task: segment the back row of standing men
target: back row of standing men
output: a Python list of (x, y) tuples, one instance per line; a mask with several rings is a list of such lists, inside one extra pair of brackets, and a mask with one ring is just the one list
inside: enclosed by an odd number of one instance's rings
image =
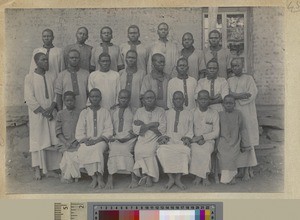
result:
[[(48, 90), (53, 90), (56, 94), (50, 100), (56, 101), (58, 110), (62, 110), (64, 105), (62, 97), (66, 91), (73, 91), (76, 95), (77, 109), (83, 109), (86, 105), (88, 91), (94, 88), (100, 89), (102, 96), (101, 107), (108, 109), (117, 104), (117, 96), (120, 89), (125, 89), (131, 92), (131, 107), (134, 113), (141, 105), (140, 96), (149, 90), (153, 90), (157, 99), (157, 105), (165, 109), (173, 107), (172, 101), (173, 95), (176, 91), (182, 91), (185, 100), (184, 107), (187, 111), (196, 107), (195, 98), (199, 91), (204, 90), (209, 91), (211, 108), (215, 108), (218, 112), (223, 110), (221, 104), (222, 100), (229, 92), (230, 87), (231, 92), (240, 103), (240, 107), (247, 105), (243, 119), (247, 128), (251, 140), (249, 145), (254, 146), (258, 144), (257, 120), (252, 119), (256, 118), (255, 99), (257, 92), (255, 84), (251, 76), (241, 76), (242, 60), (238, 59), (232, 60), (229, 50), (221, 48), (219, 44), (221, 34), (217, 31), (212, 31), (209, 35), (210, 48), (203, 51), (197, 50), (193, 47), (194, 40), (192, 34), (188, 33), (184, 34), (182, 40), (183, 49), (179, 52), (176, 45), (167, 39), (168, 31), (168, 25), (162, 22), (158, 27), (159, 40), (148, 50), (139, 40), (139, 30), (137, 26), (129, 26), (128, 31), (129, 42), (121, 45), (120, 48), (111, 43), (112, 31), (109, 27), (102, 28), (100, 34), (102, 42), (98, 47), (94, 48), (85, 44), (89, 34), (86, 28), (79, 28), (76, 34), (77, 43), (66, 47), (64, 51), (53, 46), (52, 42), (54, 37), (52, 31), (48, 29), (43, 31), (43, 38), (44, 46), (35, 50), (33, 60), (30, 69), (30, 73), (34, 73), (39, 57), (34, 56), (40, 52), (45, 53), (49, 64), (48, 74), (44, 77), (45, 88), (46, 98)], [(237, 68), (240, 75), (229, 80), (229, 86), (226, 80), (230, 68), (230, 61), (233, 68)], [(25, 83), (34, 85), (34, 77), (27, 77)], [(39, 106), (32, 105), (34, 113), (38, 112)], [(29, 93), (26, 89), (31, 88), (25, 84), (25, 96)], [(39, 134), (39, 131), (31, 131), (31, 133)], [(47, 79), (56, 83), (47, 83)], [(30, 105), (30, 99), (25, 100)], [(68, 69), (63, 70), (66, 64)], [(251, 103), (252, 108), (247, 104)], [(42, 114), (47, 115), (47, 111)]]

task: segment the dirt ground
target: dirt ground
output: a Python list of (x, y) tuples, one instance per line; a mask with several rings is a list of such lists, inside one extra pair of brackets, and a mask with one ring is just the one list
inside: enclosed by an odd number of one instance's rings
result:
[[(175, 186), (171, 190), (167, 191), (162, 190), (162, 188), (167, 181), (167, 176), (161, 173), (160, 181), (150, 188), (143, 186), (133, 189), (128, 189), (127, 187), (130, 183), (130, 175), (115, 175), (114, 190), (96, 189), (90, 189), (89, 184), (91, 180), (85, 173), (78, 183), (62, 184), (58, 178), (44, 178), (40, 181), (33, 180), (33, 171), (31, 167), (31, 161), (30, 154), (26, 152), (21, 152), (15, 151), (11, 148), (6, 150), (6, 192), (9, 194), (37, 194), (56, 193), (60, 194), (65, 193), (134, 193), (154, 193), (167, 192), (171, 193), (178, 192), (184, 192)], [(284, 188), (284, 145), (280, 142), (272, 142), (263, 136), (261, 138), (261, 144), (268, 144), (269, 147), (261, 147), (256, 150), (257, 157), (259, 165), (254, 168), (254, 178), (246, 182), (242, 182), (239, 178), (236, 185), (213, 184), (207, 187), (192, 185), (193, 176), (189, 175), (183, 177), (183, 183), (187, 185), (188, 189), (184, 191), (188, 193), (199, 192), (211, 193), (218, 192), (261, 192), (265, 193), (278, 192), (283, 192)], [(107, 179), (107, 173), (104, 178)]]

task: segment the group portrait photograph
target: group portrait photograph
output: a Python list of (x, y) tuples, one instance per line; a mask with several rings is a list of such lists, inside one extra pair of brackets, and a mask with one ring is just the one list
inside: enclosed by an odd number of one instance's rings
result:
[(63, 194), (152, 193), (274, 193), (284, 192), (284, 155), (285, 61), (284, 7), (158, 7), (154, 8), (18, 8), (5, 9), (5, 91), (6, 129), (5, 163), (5, 193), (10, 194)]

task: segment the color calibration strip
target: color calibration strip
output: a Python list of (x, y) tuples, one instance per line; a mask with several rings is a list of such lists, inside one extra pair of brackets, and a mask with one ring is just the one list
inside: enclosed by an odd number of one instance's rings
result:
[(184, 204), (180, 203), (168, 204), (157, 203), (147, 204), (134, 204), (130, 205), (126, 204), (114, 205), (116, 204), (103, 204), (99, 203), (93, 205), (92, 211), (89, 205), (89, 213), (93, 211), (93, 215), (89, 215), (89, 220), (222, 220), (223, 212), (223, 203), (210, 203)]

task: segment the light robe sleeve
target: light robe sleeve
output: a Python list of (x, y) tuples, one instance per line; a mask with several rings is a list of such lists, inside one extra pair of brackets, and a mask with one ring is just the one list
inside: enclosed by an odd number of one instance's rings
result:
[(206, 134), (204, 134), (202, 135), (205, 141), (212, 140), (218, 138), (220, 129), (219, 122), (219, 116), (218, 112), (214, 111), (213, 110), (212, 121), (213, 119), (212, 124), (213, 124), (212, 127), (212, 131)]
[(36, 53), (36, 48), (33, 52), (33, 53), (30, 66), (29, 71), (29, 73), (33, 73), (37, 66), (34, 60), (34, 56), (37, 52)]
[(158, 129), (161, 133), (163, 136), (166, 132), (167, 126), (167, 123), (165, 111), (162, 111), (159, 116), (159, 125)]
[(247, 84), (247, 91), (244, 91), (251, 94), (251, 95), (252, 96), (247, 99), (242, 99), (238, 100), (239, 104), (242, 105), (246, 105), (250, 103), (255, 101), (258, 91), (255, 83), (253, 78), (250, 76), (249, 76)]
[(113, 126), (111, 116), (108, 110), (104, 111), (106, 112), (105, 115), (104, 128), (102, 133), (102, 137), (103, 136), (108, 139), (112, 136), (113, 136)]
[(123, 59), (122, 59), (120, 47), (118, 45), (117, 49), (118, 47), (118, 52), (117, 65), (119, 66), (120, 65), (124, 65)]
[(115, 103), (118, 104), (118, 95), (121, 89), (120, 77), (119, 75), (116, 83), (116, 98)]
[(149, 77), (145, 76), (143, 80), (141, 88), (140, 95), (143, 96), (146, 91), (150, 89), (151, 89), (151, 83), (149, 81)]
[(221, 95), (223, 100), (225, 96), (229, 94), (229, 86), (227, 81), (225, 80), (224, 80), (221, 85)]
[(92, 89), (94, 88), (94, 75), (95, 74), (91, 73), (88, 79), (88, 92)]
[(171, 91), (171, 85), (172, 84), (168, 83), (168, 87), (167, 92), (168, 93), (167, 98), (167, 107), (170, 109), (172, 109), (172, 105), (173, 107), (172, 103), (173, 97), (172, 98), (173, 95)]
[(24, 94), (24, 98), (27, 105), (31, 111), (35, 111), (40, 105), (37, 100), (35, 96), (33, 81), (33, 74), (29, 74), (25, 77)]
[(54, 92), (57, 94), (63, 95), (63, 74), (59, 74), (55, 81)]
[(79, 117), (76, 128), (75, 137), (78, 140), (76, 141), (81, 141), (82, 139), (87, 138), (87, 124), (86, 120), (87, 114), (87, 110), (85, 109), (83, 110), (82, 110), (79, 116)]
[(188, 115), (188, 128), (187, 128), (188, 130), (185, 136), (186, 137), (188, 137), (192, 139), (194, 137), (193, 126), (194, 122), (193, 124), (193, 114), (190, 112)]
[(95, 58), (95, 52), (96, 50), (93, 46), (92, 50), (91, 55), (90, 65), (96, 67)]
[(137, 135), (141, 134), (140, 133), (140, 130), (141, 126), (136, 126), (134, 123), (134, 121), (139, 120), (139, 113), (140, 115), (139, 111), (140, 112), (138, 108), (134, 116), (133, 121), (132, 128), (133, 126), (133, 133)]

